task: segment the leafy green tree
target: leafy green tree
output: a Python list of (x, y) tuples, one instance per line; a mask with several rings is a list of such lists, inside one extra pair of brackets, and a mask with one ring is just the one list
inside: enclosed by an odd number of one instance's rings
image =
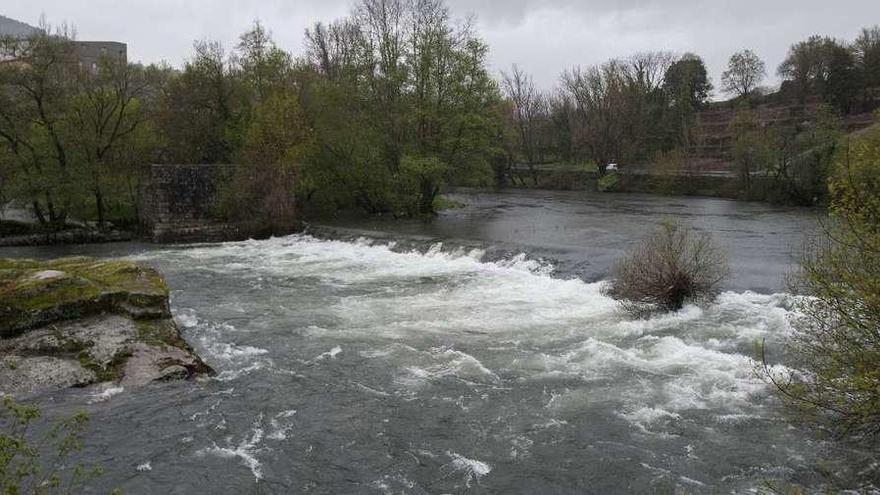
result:
[(81, 71), (77, 74), (77, 83), (70, 104), (70, 125), (78, 131), (70, 133), (69, 146), (80, 167), (84, 184), (92, 194), (94, 199), (95, 217), (99, 227), (103, 227), (107, 219), (108, 207), (108, 192), (121, 183), (126, 184), (127, 175), (134, 173), (131, 162), (120, 162), (118, 158), (123, 157), (131, 159), (123, 150), (134, 146), (134, 139), (146, 117), (138, 98), (143, 92), (145, 83), (142, 72), (138, 67), (129, 65), (124, 61), (104, 57), (100, 61), (97, 72)]
[(389, 213), (394, 215), (431, 214), (435, 195), (448, 182), (465, 177), (491, 182), (492, 166), (500, 152), (498, 112), (500, 101), (498, 86), (486, 72), (488, 47), (476, 37), (469, 25), (454, 27), (445, 4), (437, 0), (410, 3), (399, 0), (363, 0), (350, 18), (325, 27), (319, 23), (306, 34), (311, 76), (304, 77), (303, 107), (315, 137), (315, 148), (304, 167), (303, 185), (311, 189), (304, 195), (335, 208), (356, 206), (372, 213)]
[(295, 84), (293, 59), (289, 53), (277, 47), (269, 32), (257, 21), (250, 30), (241, 35), (233, 55), (234, 69), (250, 89), (254, 100), (261, 102), (272, 96), (290, 89)]
[(739, 170), (744, 197), (787, 203), (814, 205), (825, 199), (827, 191), (826, 182), (841, 133), (842, 125), (835, 112), (829, 106), (819, 106), (814, 122), (807, 122), (796, 128), (789, 129), (770, 125), (760, 120), (755, 112), (749, 109), (739, 110), (731, 124), (732, 144), (732, 157)]
[(67, 123), (72, 88), (78, 68), (74, 62), (71, 44), (66, 31), (60, 30), (51, 35), (47, 27), (24, 39), (7, 38), (3, 42), (3, 51), (16, 62), (0, 64), (0, 139), (13, 166), (13, 194), (30, 205), (42, 225), (57, 229), (63, 228), (78, 193), (74, 162), (66, 142), (71, 130)]
[(672, 136), (672, 142), (678, 143), (686, 149), (691, 146), (693, 139), (693, 131), (696, 120), (696, 114), (707, 101), (712, 90), (712, 86), (704, 62), (699, 56), (692, 54), (685, 54), (668, 68), (664, 77), (663, 88), (670, 103), (667, 128)]
[(753, 197), (753, 176), (766, 177), (778, 163), (779, 158), (777, 154), (779, 150), (777, 136), (773, 129), (769, 129), (760, 122), (754, 112), (748, 109), (738, 111), (731, 123), (731, 132), (733, 136), (732, 151), (731, 155), (738, 169), (744, 195), (748, 197)]
[(786, 372), (770, 367), (763, 347), (760, 370), (764, 377), (776, 386), (782, 398), (799, 417), (815, 423), (838, 435), (865, 439), (874, 442), (880, 434), (880, 322), (880, 130), (875, 128), (844, 145), (838, 156), (829, 185), (831, 200), (830, 209), (831, 219), (826, 225), (826, 235), (807, 248), (795, 290), (810, 297), (801, 300), (787, 352), (794, 357), (793, 367), (802, 371)]
[(809, 95), (818, 95), (823, 97), (825, 101), (833, 104), (846, 113), (858, 89), (855, 73), (855, 58), (849, 46), (830, 37), (812, 36), (806, 40), (792, 45), (785, 60), (779, 65), (778, 74), (785, 79), (783, 89), (790, 88), (799, 101), (804, 103)]
[(673, 105), (697, 109), (701, 108), (708, 99), (713, 88), (708, 76), (707, 70), (702, 58), (694, 54), (687, 53), (678, 60), (670, 65), (664, 76), (663, 85)]
[(192, 59), (187, 62), (181, 74), (171, 78), (162, 100), (163, 107), (157, 116), (166, 149), (164, 153), (166, 161), (181, 163), (231, 163), (244, 138), (246, 122), (246, 91), (229, 64), (225, 52), (219, 43), (201, 41), (194, 44), (195, 53)]
[(238, 223), (252, 224), (252, 230), (265, 234), (287, 234), (299, 225), (295, 197), (296, 182), (302, 159), (309, 151), (310, 142), (309, 136), (299, 104), (298, 95), (292, 92), (276, 92), (258, 104), (255, 109), (237, 162), (241, 164), (222, 195), (223, 213), (226, 218)]

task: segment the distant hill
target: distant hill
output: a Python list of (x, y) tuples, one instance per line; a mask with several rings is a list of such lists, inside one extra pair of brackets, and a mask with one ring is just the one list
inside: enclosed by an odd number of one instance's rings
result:
[(0, 36), (14, 36), (18, 37), (23, 36), (27, 36), (39, 29), (22, 22), (0, 15)]

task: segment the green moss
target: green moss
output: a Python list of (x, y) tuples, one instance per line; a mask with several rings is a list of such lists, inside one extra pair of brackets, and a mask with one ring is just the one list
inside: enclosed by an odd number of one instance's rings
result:
[(461, 202), (450, 199), (444, 196), (436, 196), (433, 202), (433, 208), (436, 210), (455, 209), (459, 209), (464, 208), (467, 204)]
[(95, 361), (92, 355), (86, 349), (77, 354), (77, 359), (82, 367), (95, 373), (96, 377), (96, 382), (102, 382), (119, 381), (124, 375), (124, 368), (127, 361), (131, 356), (131, 351), (122, 352), (114, 356), (110, 363), (105, 366)]
[[(14, 336), (30, 328), (56, 321), (78, 318), (103, 312), (114, 312), (139, 317), (167, 315), (168, 288), (156, 270), (126, 261), (103, 261), (82, 257), (75, 257), (44, 261), (21, 259), (0, 259), (0, 338)], [(41, 271), (62, 272), (57, 277), (38, 277)], [(149, 309), (152, 311), (132, 311), (131, 309)]]
[(143, 320), (135, 322), (138, 333), (138, 340), (151, 345), (159, 346), (166, 345), (183, 349), (188, 350), (188, 346), (179, 333), (172, 319), (161, 319), (159, 320)]

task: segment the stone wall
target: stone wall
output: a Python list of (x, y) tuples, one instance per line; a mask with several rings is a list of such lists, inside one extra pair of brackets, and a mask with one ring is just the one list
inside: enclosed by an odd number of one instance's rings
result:
[(181, 242), (215, 242), (247, 238), (249, 234), (239, 227), (218, 220), (217, 212), (219, 193), (222, 187), (234, 175), (235, 165), (152, 165), (147, 185), (143, 192), (142, 208), (145, 228), (154, 242), (164, 243)]

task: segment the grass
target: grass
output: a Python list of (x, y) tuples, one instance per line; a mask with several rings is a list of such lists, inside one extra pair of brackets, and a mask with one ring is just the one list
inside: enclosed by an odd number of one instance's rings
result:
[(444, 196), (437, 196), (434, 200), (433, 205), (434, 209), (439, 210), (460, 209), (466, 207), (466, 204), (455, 200), (450, 199)]

